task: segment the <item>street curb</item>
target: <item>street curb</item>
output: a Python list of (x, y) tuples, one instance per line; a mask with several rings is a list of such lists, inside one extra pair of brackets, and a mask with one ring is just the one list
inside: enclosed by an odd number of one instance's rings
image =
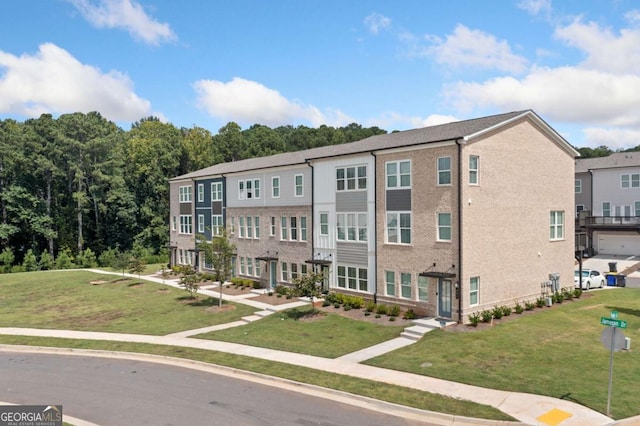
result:
[[(523, 423), (515, 421), (506, 421), (479, 419), (428, 411), (400, 405), (346, 392), (267, 375), (219, 365), (181, 358), (149, 354), (99, 350), (0, 344), (0, 351), (7, 352), (38, 353), (123, 359), (169, 365), (201, 371), (254, 382), (330, 400), (415, 421), (426, 422), (436, 425), (463, 426), (501, 426), (522, 425)], [(91, 423), (79, 423), (78, 426), (91, 426)]]

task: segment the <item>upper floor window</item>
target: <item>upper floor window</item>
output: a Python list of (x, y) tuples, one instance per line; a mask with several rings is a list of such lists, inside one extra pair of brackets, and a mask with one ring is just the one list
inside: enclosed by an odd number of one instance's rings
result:
[(550, 211), (550, 240), (560, 240), (564, 239), (564, 211)]
[(222, 234), (223, 222), (223, 216), (221, 215), (212, 215), (212, 235), (215, 236), (221, 236)]
[(469, 185), (478, 185), (479, 181), (479, 156), (475, 155), (469, 155)]
[(280, 196), (280, 178), (278, 177), (272, 177), (272, 198), (279, 198)]
[(288, 240), (288, 220), (286, 216), (281, 216), (281, 240)]
[(204, 200), (204, 184), (198, 184), (197, 188), (197, 192), (198, 202), (203, 202)]
[(580, 179), (575, 179), (575, 193), (578, 194), (582, 193), (582, 180)]
[(191, 234), (192, 232), (192, 216), (190, 215), (180, 215), (180, 233), (183, 234)]
[(179, 202), (182, 203), (187, 203), (192, 201), (192, 187), (190, 186), (183, 186), (179, 187)]
[(621, 176), (621, 187), (624, 188), (629, 188), (631, 187), (636, 188), (640, 187), (640, 174), (624, 174), (622, 175)]
[(222, 182), (215, 182), (211, 184), (211, 197), (212, 201), (222, 201)]
[(276, 217), (272, 216), (270, 218), (270, 236), (275, 236), (276, 234)]
[(239, 232), (239, 238), (245, 238), (245, 217), (243, 216), (239, 216), (239, 226), (238, 224)]
[(303, 195), (303, 174), (299, 174), (294, 176), (294, 183), (295, 187), (294, 189), (294, 193), (296, 197), (302, 197)]
[(407, 159), (406, 161), (388, 162), (386, 164), (386, 181), (387, 189), (400, 188), (407, 188), (411, 187), (411, 162)]
[(336, 168), (336, 185), (337, 191), (365, 190), (367, 186), (367, 173), (366, 166), (353, 166), (349, 167)]
[(437, 161), (438, 185), (451, 185), (451, 157), (438, 157)]
[(438, 225), (438, 241), (452, 241), (451, 213), (438, 213), (437, 217)]
[(241, 180), (238, 182), (239, 194), (239, 200), (250, 199), (260, 199), (260, 179), (249, 179), (247, 180)]
[(386, 243), (405, 244), (411, 244), (411, 212), (387, 212), (386, 221)]
[(366, 213), (337, 213), (337, 240), (340, 241), (367, 242), (367, 217)]
[(607, 217), (611, 216), (611, 203), (609, 202), (603, 202), (602, 205), (602, 216)]
[(204, 215), (198, 215), (198, 232), (200, 233), (204, 233), (205, 229), (205, 224)]
[(327, 236), (328, 236), (329, 232), (329, 214), (325, 212), (321, 212), (323, 213), (320, 213), (320, 235)]
[(640, 217), (640, 201), (636, 201), (635, 204), (635, 215), (636, 217)]
[(300, 219), (300, 241), (307, 241), (307, 220), (306, 216), (301, 216)]

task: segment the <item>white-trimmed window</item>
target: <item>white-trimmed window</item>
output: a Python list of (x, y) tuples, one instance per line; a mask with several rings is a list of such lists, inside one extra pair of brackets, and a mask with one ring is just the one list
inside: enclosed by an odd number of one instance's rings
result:
[(243, 216), (239, 216), (239, 238), (245, 238), (245, 217)]
[(578, 216), (581, 211), (585, 210), (585, 206), (580, 204), (577, 204), (576, 207), (576, 216)]
[(412, 278), (411, 273), (404, 273), (404, 272), (400, 274), (401, 281), (400, 279), (401, 289), (401, 296), (402, 298), (411, 299), (412, 297)]
[(198, 217), (198, 232), (200, 233), (204, 233), (205, 229), (205, 226), (204, 215), (199, 214)]
[(247, 216), (246, 219), (246, 234), (247, 238), (253, 238), (253, 223), (252, 218), (251, 216)]
[(172, 230), (175, 231), (177, 230), (177, 217), (175, 216), (173, 216), (172, 221)]
[(272, 177), (272, 182), (271, 180), (272, 186), (272, 198), (279, 198), (280, 196), (280, 177)]
[(564, 211), (550, 211), (550, 240), (560, 240), (564, 239)]
[(298, 238), (298, 228), (297, 217), (295, 216), (291, 216), (290, 219), (290, 239), (295, 242)]
[(575, 193), (578, 194), (582, 193), (582, 179), (575, 179)]
[(215, 182), (211, 184), (211, 197), (212, 201), (222, 201), (222, 182)]
[(236, 217), (232, 216), (230, 218), (230, 224), (229, 229), (230, 227), (230, 232), (232, 235), (235, 234), (236, 227), (235, 218)]
[(636, 217), (640, 217), (640, 201), (636, 201), (634, 206), (635, 214)]
[(338, 281), (338, 287), (361, 291), (368, 291), (368, 272), (366, 268), (361, 268), (349, 266), (338, 265), (337, 271)]
[(247, 257), (247, 275), (252, 276), (254, 275), (253, 264), (253, 258), (249, 257)]
[(215, 236), (221, 236), (222, 234), (223, 222), (223, 216), (221, 215), (212, 215), (212, 235)]
[(281, 240), (288, 240), (288, 218), (285, 216), (281, 216)]
[(275, 216), (271, 216), (270, 219), (270, 236), (275, 236), (276, 234), (276, 218)]
[(190, 203), (192, 200), (192, 187), (190, 186), (180, 186), (179, 189), (179, 202), (182, 203)]
[(285, 282), (288, 282), (289, 280), (288, 268), (288, 264), (285, 262), (281, 262), (281, 280)]
[(198, 202), (204, 202), (204, 184), (198, 184), (197, 187), (197, 192)]
[(240, 274), (245, 275), (246, 275), (245, 263), (245, 259), (244, 257), (240, 257)]
[(418, 275), (418, 281), (417, 285), (418, 291), (418, 300), (422, 302), (427, 302), (428, 300), (428, 277), (420, 275)]
[(300, 241), (307, 241), (307, 220), (306, 216), (301, 216), (300, 219)]
[(302, 275), (306, 275), (308, 272), (308, 265), (303, 263), (302, 265), (301, 263), (301, 273)]
[(602, 205), (602, 216), (606, 217), (610, 217), (611, 215), (611, 203), (609, 202), (603, 202)]
[(469, 155), (469, 185), (479, 185), (479, 156), (475, 155)]
[(259, 239), (260, 237), (260, 220), (259, 216), (255, 216), (254, 219), (254, 238)]
[(479, 284), (480, 278), (478, 277), (471, 277), (470, 280), (469, 306), (478, 305), (479, 303)]
[(260, 179), (248, 179), (246, 180), (239, 180), (238, 183), (239, 194), (238, 196), (239, 200), (252, 199), (260, 199)]
[(640, 187), (640, 174), (622, 174), (621, 177), (621, 187), (624, 188), (636, 188)]
[(438, 174), (437, 179), (438, 185), (451, 185), (451, 157), (437, 157), (437, 172)]
[(387, 189), (407, 188), (411, 187), (411, 160), (405, 160), (403, 161), (387, 162), (385, 166), (386, 174), (386, 185)]
[(411, 244), (411, 212), (387, 212), (386, 219), (386, 242), (393, 244)]
[(183, 234), (191, 234), (192, 232), (192, 216), (190, 215), (180, 215), (180, 233)]
[(395, 296), (395, 272), (393, 271), (385, 271), (385, 281), (386, 295), (389, 296)]
[(291, 280), (293, 281), (297, 279), (298, 277), (298, 266), (296, 263), (292, 263), (290, 264), (291, 274)]
[(336, 168), (336, 187), (337, 191), (342, 191), (365, 190), (367, 186), (367, 173), (366, 166), (352, 166), (348, 167)]
[(301, 197), (304, 195), (303, 186), (303, 176), (302, 174), (298, 174), (294, 176), (294, 193), (295, 197)]
[(328, 236), (329, 234), (329, 213), (325, 212), (321, 212), (320, 215), (320, 235), (324, 236)]
[(255, 259), (255, 276), (257, 277), (261, 277), (261, 263), (259, 259)]
[(438, 237), (438, 241), (451, 241), (452, 239), (451, 214), (452, 213), (437, 213)]
[(337, 213), (337, 240), (342, 241), (365, 242), (367, 241), (367, 217), (366, 213)]

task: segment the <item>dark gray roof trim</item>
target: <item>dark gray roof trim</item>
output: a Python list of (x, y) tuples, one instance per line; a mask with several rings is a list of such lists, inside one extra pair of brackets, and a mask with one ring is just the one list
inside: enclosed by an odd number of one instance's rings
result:
[(615, 153), (605, 157), (577, 159), (575, 163), (575, 173), (585, 173), (591, 170), (629, 167), (636, 167), (640, 166), (640, 152), (624, 152), (622, 153)]
[[(171, 179), (172, 181), (210, 176), (217, 176), (239, 172), (245, 172), (269, 168), (305, 164), (307, 161), (346, 155), (367, 153), (381, 150), (398, 148), (439, 142), (459, 140), (469, 136), (477, 135), (524, 116), (531, 115), (539, 122), (544, 123), (532, 110), (525, 110), (433, 126), (405, 131), (373, 136), (362, 140), (345, 144), (327, 146), (305, 150), (285, 153), (264, 157), (247, 159), (234, 162), (222, 163)], [(562, 142), (567, 143), (557, 133), (553, 132)]]

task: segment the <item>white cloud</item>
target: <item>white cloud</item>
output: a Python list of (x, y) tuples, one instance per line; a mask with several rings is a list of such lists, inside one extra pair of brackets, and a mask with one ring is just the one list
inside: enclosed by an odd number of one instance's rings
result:
[(630, 23), (635, 24), (640, 24), (640, 10), (631, 10), (624, 15), (625, 17)]
[(99, 5), (95, 5), (89, 0), (68, 0), (83, 16), (84, 18), (97, 28), (121, 28), (126, 30), (135, 38), (152, 45), (157, 45), (163, 42), (175, 40), (176, 36), (167, 23), (161, 23), (148, 16), (140, 4), (131, 0), (100, 0)]
[(235, 77), (228, 83), (212, 80), (197, 80), (193, 85), (197, 95), (197, 103), (212, 116), (221, 119), (250, 124), (257, 123), (272, 126), (291, 124), (297, 122), (307, 122), (315, 126), (323, 125), (341, 126), (356, 121), (339, 110), (333, 109), (328, 109), (323, 112), (313, 105), (303, 105), (299, 102), (290, 100), (281, 95), (278, 91), (271, 89), (257, 82)]
[(521, 80), (511, 77), (498, 77), (482, 83), (459, 82), (445, 87), (445, 95), (459, 110), (470, 110), (476, 107), (493, 107), (505, 111), (531, 108), (544, 115), (556, 120), (580, 123), (594, 122), (616, 126), (640, 126), (640, 99), (637, 95), (640, 91), (640, 76), (631, 74), (623, 75), (614, 75), (598, 71), (566, 67), (558, 68), (534, 68), (531, 73)]
[(587, 144), (594, 147), (603, 145), (608, 147), (613, 150), (622, 149), (633, 147), (640, 146), (640, 129), (627, 129), (605, 128), (600, 128), (588, 127), (583, 130)]
[(557, 28), (554, 35), (567, 44), (584, 52), (587, 58), (579, 67), (590, 69), (605, 71), (618, 74), (636, 73), (640, 68), (640, 29), (621, 29), (618, 37), (608, 28), (603, 28), (593, 22), (583, 23), (580, 19), (576, 19), (568, 26)]
[(30, 117), (36, 117), (43, 113), (61, 113), (97, 111), (109, 119), (115, 121), (133, 121), (149, 115), (151, 110), (149, 101), (140, 98), (133, 91), (133, 84), (127, 76), (117, 71), (102, 73), (99, 69), (81, 63), (65, 50), (51, 43), (40, 45), (38, 53), (32, 56), (26, 54), (18, 57), (0, 50), (0, 71), (5, 70), (4, 74), (0, 74), (0, 113), (14, 113)]
[(506, 41), (497, 39), (494, 35), (478, 30), (471, 29), (459, 23), (453, 33), (447, 36), (444, 40), (437, 36), (429, 35), (423, 37), (428, 46), (421, 46), (415, 37), (407, 33), (401, 34), (401, 40), (410, 45), (413, 54), (420, 56), (434, 56), (438, 63), (460, 69), (476, 68), (483, 69), (492, 69), (515, 73), (521, 73), (526, 69), (527, 61), (524, 57), (514, 54)]
[(409, 116), (394, 112), (387, 112), (378, 117), (365, 120), (363, 124), (366, 126), (376, 126), (389, 131), (398, 130), (403, 130), (419, 128), (459, 121), (457, 117), (446, 115), (433, 114), (426, 117), (427, 118), (416, 116)]
[(516, 5), (520, 8), (524, 10), (530, 14), (535, 16), (538, 15), (542, 12), (549, 13), (551, 10), (551, 0), (522, 0)]
[(378, 34), (380, 30), (384, 29), (388, 29), (391, 25), (391, 19), (383, 15), (377, 13), (373, 13), (364, 18), (364, 23), (372, 34)]

